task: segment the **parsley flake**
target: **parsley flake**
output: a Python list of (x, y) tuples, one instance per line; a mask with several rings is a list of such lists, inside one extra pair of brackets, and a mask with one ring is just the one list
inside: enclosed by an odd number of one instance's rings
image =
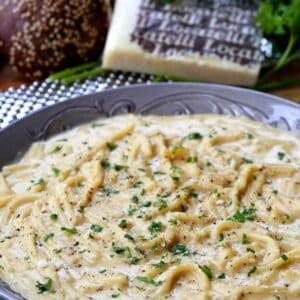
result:
[(241, 223), (245, 223), (247, 221), (254, 221), (256, 218), (256, 209), (254, 208), (244, 208), (240, 211), (237, 211), (230, 219), (230, 220)]
[(102, 226), (96, 224), (92, 224), (90, 228), (92, 231), (100, 233), (98, 232), (102, 232), (103, 228)]
[(199, 265), (200, 270), (210, 279), (211, 279), (213, 278), (213, 274), (211, 270), (207, 265), (202, 265), (204, 266)]
[(160, 281), (158, 282), (150, 278), (143, 276), (137, 276), (136, 279), (143, 282), (154, 286), (158, 286), (161, 285), (162, 282)]
[(42, 282), (37, 281), (35, 286), (38, 290), (38, 294), (44, 294), (42, 293), (46, 292), (50, 290), (52, 285), (52, 279), (48, 278), (46, 282), (44, 283), (40, 283)]
[(153, 234), (162, 230), (162, 223), (160, 222), (152, 222), (152, 224), (148, 226), (148, 229), (151, 234)]

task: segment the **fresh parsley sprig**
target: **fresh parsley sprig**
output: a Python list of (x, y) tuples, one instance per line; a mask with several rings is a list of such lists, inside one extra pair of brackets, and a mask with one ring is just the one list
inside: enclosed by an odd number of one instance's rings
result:
[(261, 76), (256, 86), (256, 88), (263, 90), (268, 90), (280, 87), (285, 87), (291, 84), (296, 84), (300, 82), (300, 77), (293, 78), (278, 82), (265, 83), (271, 76), (286, 65), (295, 60), (300, 58), (300, 0), (263, 0), (260, 4), (256, 21), (259, 26), (264, 37), (272, 43), (273, 56), (275, 62), (268, 72)]

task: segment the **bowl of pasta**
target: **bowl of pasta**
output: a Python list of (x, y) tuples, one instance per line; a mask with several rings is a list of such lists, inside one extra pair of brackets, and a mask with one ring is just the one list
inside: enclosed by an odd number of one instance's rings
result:
[(0, 298), (13, 300), (22, 299), (299, 299), (300, 255), (300, 106), (287, 101), (265, 94), (238, 88), (209, 84), (170, 84), (142, 85), (105, 91), (60, 103), (37, 112), (0, 131)]

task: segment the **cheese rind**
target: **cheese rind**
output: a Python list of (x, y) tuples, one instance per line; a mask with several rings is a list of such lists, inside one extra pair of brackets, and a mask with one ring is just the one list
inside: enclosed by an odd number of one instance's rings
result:
[[(250, 10), (244, 12), (244, 20), (230, 20), (233, 17), (241, 19), (243, 12), (237, 8), (235, 12), (225, 15), (220, 11), (210, 19), (209, 14), (214, 10), (203, 8), (195, 8), (196, 14), (191, 13), (191, 7), (183, 7), (184, 11), (180, 16), (178, 12), (178, 7), (173, 10), (171, 5), (158, 6), (147, 0), (117, 0), (114, 14), (103, 56), (103, 67), (110, 69), (172, 75), (188, 80), (213, 82), (249, 86), (255, 84), (260, 68), (260, 54), (259, 47), (260, 39), (257, 28), (250, 22), (254, 12)], [(220, 28), (222, 22), (234, 26), (228, 30)], [(216, 31), (212, 30), (211, 26), (216, 27)], [(238, 21), (242, 23), (236, 25)], [(178, 33), (174, 31), (178, 28)]]

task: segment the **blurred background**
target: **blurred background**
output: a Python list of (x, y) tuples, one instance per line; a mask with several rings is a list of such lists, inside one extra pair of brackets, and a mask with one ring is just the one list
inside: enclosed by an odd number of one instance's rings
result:
[[(29, 87), (33, 82), (41, 84), (45, 81), (59, 81), (62, 85), (70, 86), (100, 77), (105, 81), (110, 72), (129, 72), (153, 74), (146, 79), (154, 82), (169, 81), (208, 81), (222, 83), (245, 86), (277, 95), (300, 103), (300, 0), (282, 1), (243, 1), (143, 0), (95, 0), (75, 0), (71, 2), (64, 0), (25, 0), (19, 3), (12, 0), (0, 0), (0, 91), (4, 92), (10, 88)], [(258, 45), (261, 55), (257, 64), (257, 74), (249, 73), (254, 84), (241, 84), (235, 80), (235, 74), (232, 80), (222, 82), (222, 76), (217, 74), (232, 74), (235, 67), (240, 68), (240, 63), (232, 57), (226, 57), (215, 53), (207, 55), (200, 43), (209, 39), (215, 30), (214, 39), (221, 43), (225, 33), (219, 34), (220, 29), (209, 20), (215, 19), (225, 24), (236, 23), (240, 25), (233, 29), (234, 33), (249, 37), (251, 29), (255, 28), (251, 37), (251, 43)], [(149, 51), (150, 40), (161, 44), (161, 50), (169, 39), (175, 44), (181, 33), (173, 31), (179, 24), (184, 33), (199, 39), (193, 44), (192, 55), (178, 54), (175, 60), (167, 50), (163, 53), (156, 53)], [(207, 62), (207, 56), (210, 64), (214, 63), (216, 67), (209, 70), (199, 66), (199, 62)], [(188, 39), (181, 39), (180, 50), (190, 47)], [(183, 71), (186, 65), (196, 69), (192, 76)], [(244, 38), (245, 44), (238, 47), (251, 48), (250, 39)], [(236, 41), (226, 41), (226, 45), (235, 46)], [(165, 70), (161, 67), (155, 68), (156, 58), (159, 66), (165, 64)], [(237, 20), (242, 12), (245, 20)], [(103, 47), (107, 50), (103, 61)], [(226, 15), (226, 9), (235, 13)], [(143, 67), (135, 69), (135, 64)], [(201, 73), (205, 75), (194, 76)]]

